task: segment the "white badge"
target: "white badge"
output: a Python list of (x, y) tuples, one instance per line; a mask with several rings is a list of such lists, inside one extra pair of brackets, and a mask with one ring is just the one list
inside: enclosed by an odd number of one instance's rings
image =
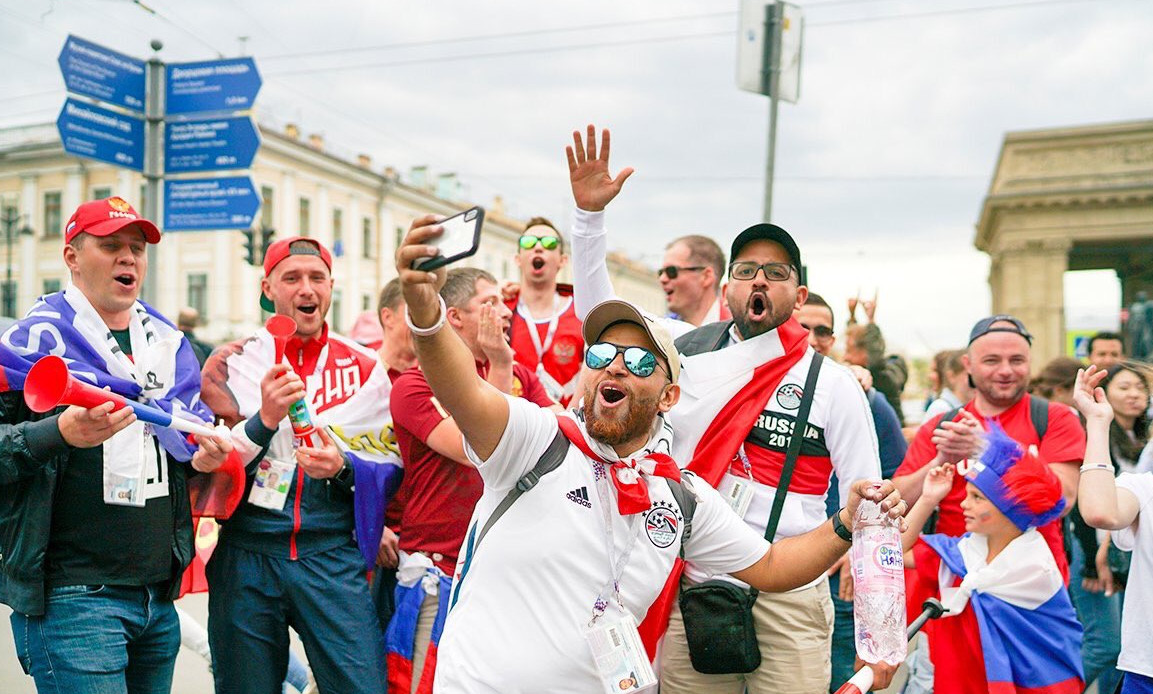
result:
[(723, 498), (739, 517), (744, 518), (753, 497), (754, 492), (752, 480), (727, 473), (722, 480), (721, 491)]
[(606, 614), (594, 622), (584, 634), (589, 645), (606, 694), (619, 694), (623, 692), (654, 692), (657, 680), (639, 635), (636, 622), (630, 613), (620, 616)]
[(295, 472), (296, 464), (292, 461), (283, 461), (265, 457), (259, 464), (249, 497), (249, 502), (260, 507), (276, 510), (283, 509), (288, 495), (288, 490)]

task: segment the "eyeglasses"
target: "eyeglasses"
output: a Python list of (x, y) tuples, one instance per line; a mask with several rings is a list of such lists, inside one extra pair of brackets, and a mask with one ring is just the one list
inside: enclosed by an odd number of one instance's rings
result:
[(833, 329), (824, 325), (819, 325), (811, 326), (801, 323), (801, 326), (810, 331), (819, 339), (827, 339), (833, 337), (834, 333)]
[(608, 367), (615, 359), (617, 355), (623, 353), (624, 357), (623, 361), (626, 368), (633, 374), (642, 378), (650, 376), (660, 365), (655, 355), (645, 348), (634, 346), (625, 347), (606, 342), (599, 342), (588, 347), (585, 356), (585, 364), (589, 367), (596, 370), (602, 370)]
[(532, 250), (539, 242), (544, 250), (556, 250), (559, 246), (559, 239), (555, 236), (538, 236), (525, 234), (521, 236), (519, 240), (519, 247), (524, 250)]
[(779, 282), (788, 280), (792, 274), (793, 268), (790, 264), (773, 262), (761, 264), (750, 261), (740, 261), (729, 264), (729, 275), (731, 279), (745, 281), (754, 279), (758, 271), (763, 270), (767, 280)]
[(675, 280), (681, 271), (701, 271), (705, 269), (705, 266), (679, 266), (671, 265), (658, 269), (657, 274), (658, 278), (666, 274), (669, 280)]

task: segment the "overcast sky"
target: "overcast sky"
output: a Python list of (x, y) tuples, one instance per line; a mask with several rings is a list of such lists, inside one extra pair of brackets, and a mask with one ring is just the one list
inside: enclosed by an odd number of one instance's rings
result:
[[(542, 214), (566, 223), (570, 204), (563, 150), (574, 129), (592, 123), (613, 129), (613, 169), (632, 165), (637, 171), (608, 212), (614, 246), (655, 265), (667, 240), (689, 233), (710, 234), (726, 248), (738, 231), (761, 219), (769, 100), (735, 87), (738, 0), (375, 1), (171, 0), (0, 0), (0, 126), (55, 121), (65, 96), (56, 58), (68, 33), (146, 59), (150, 38), (163, 39), (166, 62), (196, 61), (244, 53), (254, 56), (265, 80), (256, 108), (261, 121), (279, 126), (292, 121), (349, 157), (363, 151), (405, 173), (416, 164), (460, 175), (467, 198), (486, 205), (499, 193), (513, 216)], [(847, 295), (880, 291), (878, 317), (892, 348), (918, 354), (961, 345), (973, 321), (989, 312), (988, 259), (972, 247), (975, 226), (1005, 132), (1153, 118), (1153, 3), (1148, 0), (816, 0), (802, 3), (805, 19), (800, 101), (780, 106), (773, 219), (796, 236), (809, 269), (809, 285), (833, 303), (842, 326)], [(1115, 313), (1116, 283), (1097, 274), (1067, 279), (1080, 289), (1079, 316)]]

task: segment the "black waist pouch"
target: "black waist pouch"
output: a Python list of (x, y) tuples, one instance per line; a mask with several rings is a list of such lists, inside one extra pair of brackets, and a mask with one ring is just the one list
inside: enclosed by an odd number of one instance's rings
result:
[(756, 636), (752, 611), (758, 592), (752, 588), (744, 588), (722, 580), (711, 580), (682, 589), (679, 600), (685, 628), (691, 662), (695, 670), (704, 674), (722, 674), (749, 673), (758, 668), (761, 662), (761, 656)]

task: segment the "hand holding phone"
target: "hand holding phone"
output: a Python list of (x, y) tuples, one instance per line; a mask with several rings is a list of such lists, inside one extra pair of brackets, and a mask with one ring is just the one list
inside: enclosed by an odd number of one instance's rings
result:
[(427, 244), (437, 246), (439, 254), (429, 258), (419, 258), (413, 261), (412, 268), (427, 271), (431, 271), (475, 254), (479, 248), (480, 234), (484, 218), (484, 208), (476, 206), (446, 219), (439, 223), (443, 230), (441, 234), (428, 240)]

